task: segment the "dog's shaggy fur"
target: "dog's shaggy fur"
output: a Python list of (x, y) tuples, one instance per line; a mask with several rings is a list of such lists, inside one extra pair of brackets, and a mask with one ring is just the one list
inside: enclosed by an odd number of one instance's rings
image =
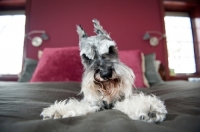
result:
[(133, 88), (135, 76), (131, 69), (124, 64), (119, 60), (117, 51), (116, 44), (111, 38), (109, 34), (103, 29), (98, 20), (94, 19), (93, 22), (95, 31), (97, 35), (95, 36), (88, 37), (86, 33), (81, 26), (77, 26), (77, 32), (79, 36), (79, 43), (81, 60), (84, 67), (84, 72), (83, 76), (82, 83), (81, 93), (83, 93), (84, 97), (81, 101), (75, 99), (71, 99), (57, 102), (49, 107), (44, 109), (41, 114), (43, 117), (43, 119), (51, 119), (64, 118), (76, 116), (85, 115), (96, 112), (100, 110), (109, 109), (114, 109), (119, 110), (127, 114), (131, 119), (136, 120), (140, 120), (148, 122), (160, 122), (164, 120), (167, 113), (164, 103), (154, 95), (146, 95), (141, 92), (137, 94)]

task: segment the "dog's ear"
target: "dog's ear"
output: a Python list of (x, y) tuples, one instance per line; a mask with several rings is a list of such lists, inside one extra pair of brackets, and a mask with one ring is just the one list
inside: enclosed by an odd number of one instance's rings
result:
[(81, 26), (82, 25), (79, 25), (75, 26), (77, 27), (77, 32), (79, 36), (79, 38), (87, 38), (88, 37), (87, 34)]
[(94, 31), (97, 35), (101, 35), (100, 34), (108, 36), (110, 38), (109, 34), (106, 32), (100, 24), (100, 23), (97, 19), (93, 19), (92, 21), (94, 25)]

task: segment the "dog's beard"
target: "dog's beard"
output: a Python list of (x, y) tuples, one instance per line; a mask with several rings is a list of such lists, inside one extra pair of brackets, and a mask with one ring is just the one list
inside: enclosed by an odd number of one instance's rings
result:
[(120, 78), (115, 74), (117, 73), (113, 73), (112, 78), (105, 80), (101, 78), (99, 73), (96, 72), (94, 75), (94, 83), (97, 87), (99, 92), (103, 95), (103, 96), (102, 100), (105, 96), (112, 96), (116, 94), (114, 93), (118, 93), (120, 88), (121, 83), (122, 83)]
[(124, 98), (130, 97), (132, 94), (132, 89), (133, 81), (135, 77), (131, 69), (127, 67), (127, 66), (120, 62), (116, 63), (115, 63), (113, 67), (114, 69), (112, 75), (112, 76), (110, 79), (106, 80), (100, 77), (100, 73), (95, 70), (90, 68), (90, 67), (85, 69), (83, 76), (81, 92), (82, 93), (84, 94), (84, 100), (86, 100), (95, 104), (101, 105), (97, 103), (101, 100), (103, 100), (107, 102), (108, 104)]

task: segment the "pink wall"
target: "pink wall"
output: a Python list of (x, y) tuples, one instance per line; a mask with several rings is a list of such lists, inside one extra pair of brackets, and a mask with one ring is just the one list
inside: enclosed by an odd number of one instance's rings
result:
[(81, 24), (85, 30), (89, 35), (94, 35), (93, 30), (92, 19), (94, 18), (98, 19), (106, 30), (110, 33), (113, 40), (115, 40), (120, 50), (135, 49), (141, 49), (145, 53), (157, 52), (157, 59), (161, 60), (164, 64), (166, 62), (165, 57), (165, 47), (163, 39), (157, 47), (151, 47), (148, 42), (143, 40), (142, 38), (145, 32), (145, 31), (154, 30), (163, 32), (163, 24), (160, 0), (110, 0), (31, 0), (30, 13), (28, 27), (29, 31), (36, 30), (44, 30), (50, 35), (50, 40), (44, 42), (40, 47), (36, 48), (31, 45), (30, 41), (28, 41), (26, 53), (26, 57), (33, 58), (37, 58), (37, 51), (45, 48), (46, 47), (59, 47), (74, 46), (78, 46), (78, 37), (76, 31), (76, 24)]

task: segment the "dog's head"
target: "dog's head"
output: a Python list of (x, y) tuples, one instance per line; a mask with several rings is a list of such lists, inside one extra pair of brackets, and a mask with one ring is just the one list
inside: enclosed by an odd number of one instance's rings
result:
[(121, 85), (126, 84), (124, 83), (128, 81), (124, 79), (128, 79), (131, 76), (132, 81), (130, 82), (132, 86), (133, 82), (133, 78), (134, 76), (131, 70), (122, 63), (119, 61), (117, 47), (116, 48), (116, 43), (112, 40), (110, 36), (103, 28), (100, 24), (98, 20), (94, 19), (93, 18), (94, 30), (97, 35), (95, 36), (90, 36), (90, 38), (81, 26), (77, 26), (77, 32), (79, 36), (80, 55), (81, 57), (82, 63), (84, 66), (85, 70), (83, 78), (83, 83), (87, 85), (92, 85), (86, 87), (93, 87), (98, 86), (101, 93), (102, 91), (106, 96), (111, 94), (115, 92), (113, 92), (116, 88), (119, 92), (120, 86)]
[(98, 73), (100, 74), (101, 80), (106, 80), (111, 78), (114, 69), (113, 68), (113, 63), (117, 62), (118, 60), (118, 55), (115, 42), (111, 39), (109, 35), (102, 27), (99, 22), (95, 19), (93, 20), (95, 33), (98, 35), (94, 36), (88, 37), (86, 33), (80, 25), (78, 26), (77, 27), (77, 31), (79, 35), (79, 39), (80, 53), (82, 61), (83, 64), (86, 70), (90, 69), (91, 70), (95, 70), (97, 74)]

